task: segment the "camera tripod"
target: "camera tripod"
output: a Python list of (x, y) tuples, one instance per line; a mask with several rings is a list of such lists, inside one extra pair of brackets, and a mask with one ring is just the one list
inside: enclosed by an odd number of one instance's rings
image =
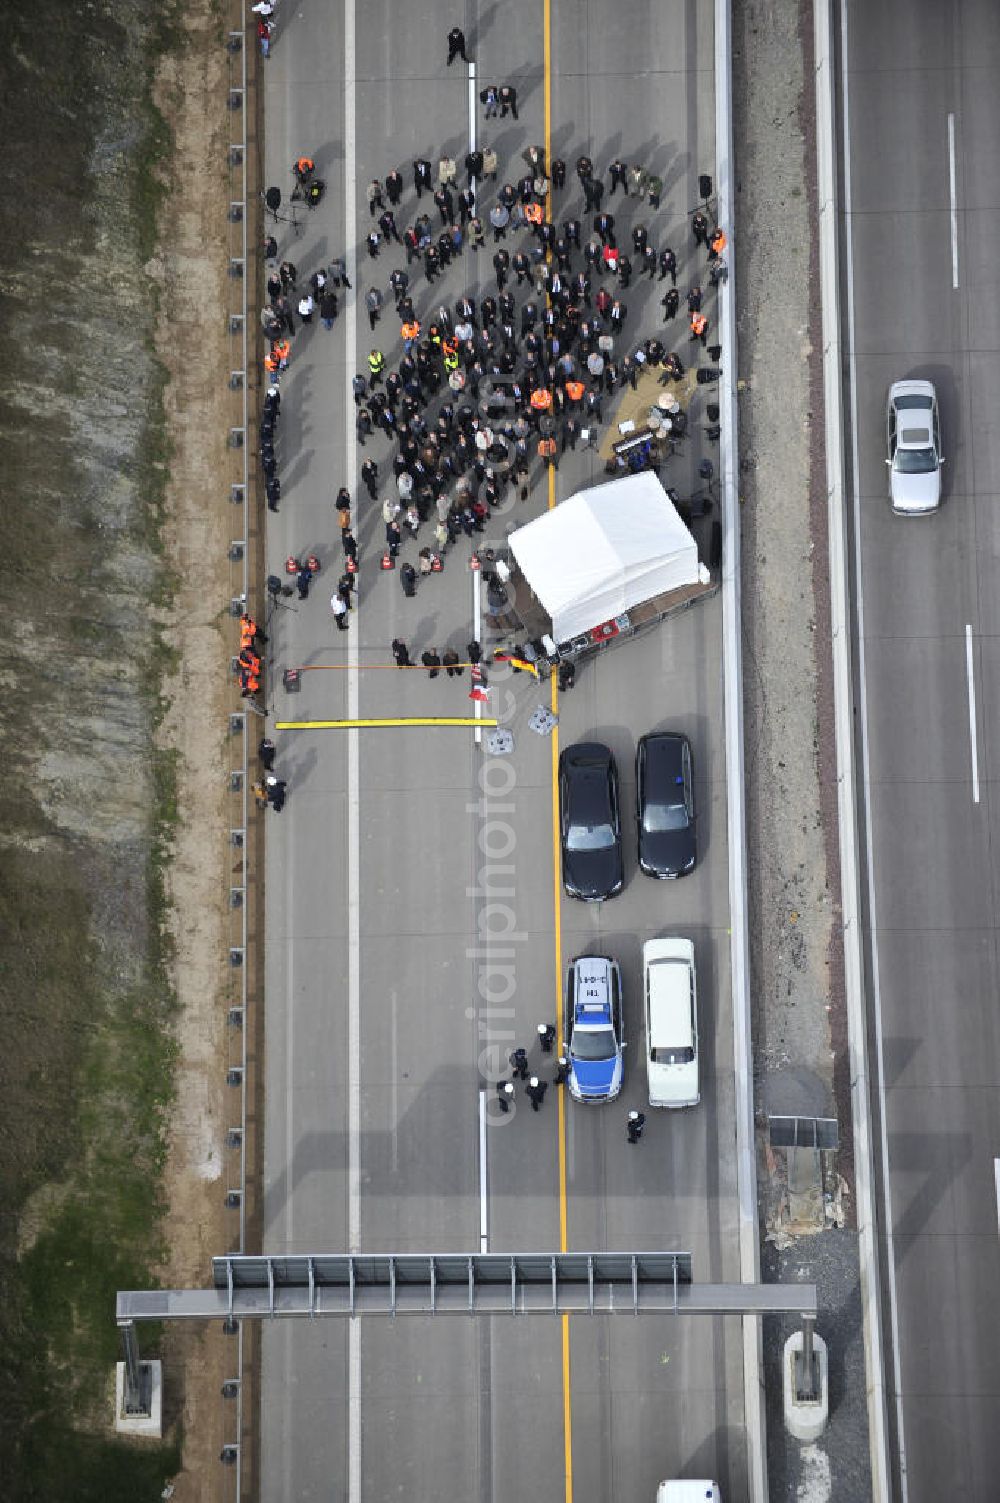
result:
[[(267, 212), (274, 224), (283, 223), (290, 223), (293, 227), (296, 237), (301, 233), (301, 224), (298, 213), (297, 205), (292, 201), (291, 214), (283, 214), (279, 212), (282, 202), (282, 194), (279, 188), (273, 186), (261, 191), (261, 196), (264, 200)], [(295, 196), (293, 191), (292, 199), (294, 202)]]

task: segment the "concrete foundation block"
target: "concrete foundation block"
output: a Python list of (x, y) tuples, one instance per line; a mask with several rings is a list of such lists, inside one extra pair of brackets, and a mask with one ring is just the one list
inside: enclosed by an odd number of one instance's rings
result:
[(827, 1424), (829, 1399), (827, 1345), (819, 1333), (814, 1333), (813, 1342), (815, 1365), (818, 1377), (816, 1397), (806, 1400), (799, 1398), (797, 1392), (797, 1377), (800, 1355), (803, 1348), (803, 1334), (801, 1330), (790, 1335), (783, 1348), (783, 1397), (785, 1426), (793, 1437), (804, 1443), (814, 1443), (822, 1434)]
[(120, 1433), (136, 1437), (144, 1437), (158, 1440), (162, 1438), (162, 1363), (158, 1360), (140, 1362), (144, 1384), (144, 1392), (148, 1392), (148, 1412), (140, 1414), (127, 1413), (124, 1405), (125, 1383), (125, 1363), (120, 1361), (116, 1366), (115, 1411), (115, 1429)]

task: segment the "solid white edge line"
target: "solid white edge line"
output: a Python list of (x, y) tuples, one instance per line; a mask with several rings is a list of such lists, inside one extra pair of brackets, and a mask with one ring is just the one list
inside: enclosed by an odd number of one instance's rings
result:
[[(730, 227), (732, 249), (729, 280), (719, 286), (719, 338), (725, 353), (720, 393), (722, 440), (720, 447), (720, 480), (723, 539), (722, 575), (723, 678), (733, 1043), (739, 1264), (741, 1282), (760, 1283), (760, 1256), (753, 1092), (753, 1047), (747, 918), (747, 871), (740, 577), (740, 507), (738, 487), (737, 336), (735, 305), (738, 257), (734, 220), (731, 0), (716, 0), (714, 14), (714, 68), (717, 194), (719, 222)], [(768, 1493), (762, 1370), (762, 1323), (750, 1315), (741, 1318), (744, 1419), (749, 1493), (752, 1503), (767, 1503)]]
[[(476, 151), (477, 146), (476, 79), (475, 62), (469, 63), (468, 87), (469, 133), (469, 153)], [(473, 194), (473, 209), (475, 214), (479, 215), (478, 194), (479, 182), (474, 178), (469, 181), (469, 186)]]
[[(472, 616), (473, 638), (476, 642), (480, 641), (481, 621), (481, 574), (478, 569), (472, 571), (473, 587), (473, 607)], [(482, 702), (477, 698), (474, 702), (474, 713), (477, 720), (482, 718)], [(482, 743), (482, 727), (477, 725), (474, 731), (474, 738), (477, 745)]]
[(484, 1253), (488, 1252), (488, 1212), (487, 1189), (487, 1144), (486, 1093), (484, 1089), (479, 1090), (479, 1178), (480, 1200), (480, 1251)]
[[(897, 1301), (891, 1186), (889, 1167), (877, 912), (874, 876), (874, 860), (864, 617), (863, 562), (860, 523), (860, 461), (858, 445), (858, 427), (853, 256), (851, 233), (851, 157), (849, 99), (846, 61), (848, 56), (847, 7), (841, 6), (842, 103), (845, 203), (844, 207), (849, 388), (851, 406), (852, 480), (854, 495), (854, 541), (856, 592), (857, 646), (862, 775), (865, 804), (865, 882), (869, 919), (876, 1060), (879, 1096), (879, 1130), (890, 1325), (900, 1481), (900, 1503), (907, 1503), (908, 1495)], [(876, 1427), (870, 1422), (874, 1440), (885, 1453), (879, 1498), (890, 1499), (892, 1490), (888, 1459), (887, 1420)], [(881, 1397), (869, 1392), (869, 1413), (877, 1401), (884, 1411), (888, 1398), (883, 1382)], [(882, 1366), (884, 1354), (879, 1352), (879, 1361)]]
[(953, 113), (949, 113), (948, 118), (949, 179), (950, 187), (950, 221), (953, 289), (957, 289), (959, 285), (958, 256), (958, 229), (955, 148), (955, 118)]
[(391, 1158), (391, 1171), (394, 1176), (398, 1173), (399, 1163), (399, 1134), (398, 1083), (399, 1079), (398, 1064), (398, 990), (393, 987), (391, 995), (391, 1033), (390, 1056), (392, 1141)]
[[(472, 153), (476, 149), (477, 127), (476, 68), (474, 61), (468, 65), (468, 82), (469, 149)], [(473, 631), (473, 639), (479, 642), (481, 627), (481, 579), (479, 570), (473, 570), (473, 611), (472, 615)], [(482, 702), (477, 699), (473, 701), (475, 719), (481, 720), (483, 712)], [(477, 725), (474, 731), (474, 739), (477, 746), (482, 744), (482, 728)]]
[(979, 805), (980, 795), (976, 717), (976, 703), (974, 679), (974, 662), (972, 628), (971, 624), (966, 624), (965, 631), (966, 659), (972, 777), (972, 794), (974, 803)]
[[(348, 985), (348, 1251), (360, 1252), (360, 881), (359, 732), (356, 727), (347, 731), (348, 772), (347, 795)], [(354, 361), (357, 347), (357, 277), (353, 251), (356, 241), (356, 0), (344, 0), (344, 254), (353, 291), (344, 300), (346, 368)], [(362, 1503), (361, 1450), (361, 1405), (362, 1395), (361, 1328), (357, 1318), (348, 1322), (348, 1503)], [(359, 718), (359, 661), (360, 593), (347, 642), (347, 713), (350, 720)], [(357, 467), (357, 439), (351, 383), (345, 379), (345, 466), (347, 475), (355, 476)]]
[(997, 1207), (998, 1229), (998, 1233), (1000, 1233), (1000, 1158), (994, 1158), (994, 1175)]

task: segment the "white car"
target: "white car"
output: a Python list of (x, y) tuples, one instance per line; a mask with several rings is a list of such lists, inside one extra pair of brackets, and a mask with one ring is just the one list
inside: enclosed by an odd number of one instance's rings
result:
[(895, 382), (890, 388), (887, 407), (887, 465), (889, 469), (889, 492), (893, 511), (902, 515), (919, 515), (935, 511), (940, 505), (942, 456), (937, 398), (933, 384), (922, 379)]
[(645, 1025), (649, 1105), (673, 1108), (693, 1106), (700, 1100), (696, 977), (693, 941), (682, 937), (667, 937), (648, 941), (643, 945)]
[(709, 1480), (686, 1479), (661, 1482), (657, 1492), (657, 1503), (721, 1503), (721, 1493), (717, 1483)]

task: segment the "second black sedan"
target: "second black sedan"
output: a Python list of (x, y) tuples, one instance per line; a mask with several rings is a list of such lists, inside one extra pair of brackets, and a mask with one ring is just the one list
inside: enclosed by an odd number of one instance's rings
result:
[(645, 873), (659, 879), (679, 878), (694, 869), (696, 859), (695, 818), (691, 752), (687, 738), (679, 734), (665, 732), (643, 735), (638, 744), (636, 758), (637, 811), (639, 865)]
[(580, 742), (563, 749), (559, 762), (559, 788), (563, 882), (567, 894), (588, 901), (600, 901), (620, 893), (623, 885), (623, 866), (617, 766), (610, 749), (601, 744)]

